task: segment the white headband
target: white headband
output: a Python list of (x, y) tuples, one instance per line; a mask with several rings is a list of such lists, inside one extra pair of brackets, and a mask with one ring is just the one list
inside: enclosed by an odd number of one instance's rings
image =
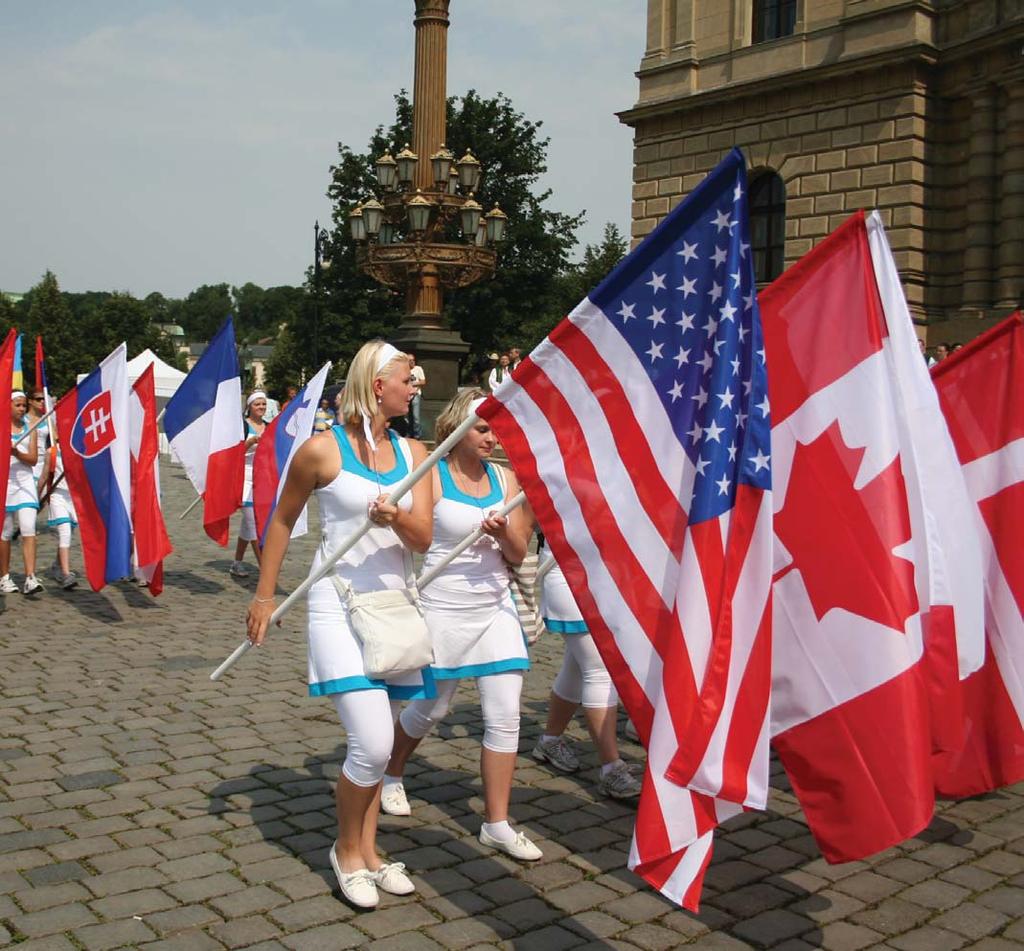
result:
[(11, 399), (12, 401), (19, 398), (26, 398), (26, 392), (19, 390), (14, 390), (11, 394)]
[(250, 394), (251, 395), (247, 398), (246, 405), (248, 407), (255, 401), (259, 399), (267, 399), (266, 393), (262, 391), (257, 390)]
[(384, 368), (389, 363), (396, 358), (403, 356), (403, 353), (389, 343), (384, 343), (378, 354), (377, 364), (375, 370), (375, 375), (380, 373)]

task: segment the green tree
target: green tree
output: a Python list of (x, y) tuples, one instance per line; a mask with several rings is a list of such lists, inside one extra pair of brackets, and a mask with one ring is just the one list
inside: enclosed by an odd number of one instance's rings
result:
[(0, 343), (5, 338), (10, 329), (18, 326), (18, 311), (16, 305), (7, 297), (0, 293)]
[[(488, 209), (497, 202), (510, 219), (495, 278), (446, 295), (446, 315), (477, 353), (524, 343), (524, 329), (529, 323), (551, 327), (561, 315), (561, 277), (571, 267), (570, 256), (583, 215), (569, 215), (546, 208), (552, 194), (538, 185), (546, 167), (548, 140), (540, 134), (541, 123), (529, 120), (502, 94), (487, 99), (472, 91), (447, 101), (447, 146), (459, 156), (470, 147), (485, 169), (477, 200)], [(365, 152), (358, 152), (341, 142), (328, 193), (334, 205), (330, 268), (322, 273), (322, 300), (317, 321), (312, 320), (317, 308), (304, 311), (288, 337), (280, 337), (273, 367), (288, 368), (293, 380), (298, 369), (312, 370), (312, 340), (317, 337), (321, 357), (348, 359), (365, 339), (393, 334), (406, 308), (402, 294), (379, 285), (357, 269), (355, 249), (348, 236), (348, 216), (353, 208), (376, 192), (374, 161), (389, 147), (393, 153), (411, 139), (412, 105), (404, 90), (395, 97), (395, 120), (387, 129), (377, 128)]]
[(58, 396), (74, 385), (77, 373), (88, 368), (88, 363), (83, 361), (83, 350), (87, 335), (76, 320), (68, 303), (61, 291), (56, 276), (47, 270), (41, 281), (33, 288), (26, 326), (26, 343), (23, 360), (27, 370), (31, 365), (31, 348), (27, 343), (37, 334), (43, 337), (45, 347), (48, 382), (51, 392)]
[(193, 342), (204, 342), (209, 340), (232, 311), (233, 303), (228, 284), (222, 283), (215, 285), (203, 285), (190, 293), (182, 303), (178, 321), (185, 331), (187, 339)]

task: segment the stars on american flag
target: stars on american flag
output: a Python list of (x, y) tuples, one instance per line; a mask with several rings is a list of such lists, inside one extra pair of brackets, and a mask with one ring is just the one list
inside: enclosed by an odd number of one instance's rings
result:
[(738, 178), (709, 203), (702, 212), (658, 247), (629, 285), (619, 285), (609, 309), (605, 309), (647, 372), (681, 446), (695, 467), (691, 521), (717, 516), (732, 506), (739, 485), (745, 483), (765, 489), (771, 487), (770, 416), (760, 318), (757, 308), (744, 183)]

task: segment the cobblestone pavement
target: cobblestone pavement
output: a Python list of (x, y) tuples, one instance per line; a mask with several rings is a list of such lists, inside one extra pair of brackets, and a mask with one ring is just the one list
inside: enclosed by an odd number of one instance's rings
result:
[[(782, 773), (774, 774), (770, 812), (741, 816), (718, 835), (700, 916), (682, 912), (652, 892), (624, 869), (634, 809), (596, 796), (594, 756), (579, 722), (572, 727), (586, 756), (581, 774), (565, 777), (537, 765), (528, 754), (543, 724), (546, 696), (561, 656), (557, 637), (541, 638), (527, 684), (512, 817), (544, 848), (544, 861), (529, 868), (490, 853), (476, 842), (482, 807), (477, 766), (480, 730), (474, 694), (464, 687), (441, 734), (423, 743), (407, 778), (414, 817), (382, 819), (381, 847), (413, 871), (419, 892), (411, 900), (385, 896), (378, 910), (358, 914), (339, 900), (326, 859), (334, 835), (333, 792), (345, 741), (328, 702), (306, 697), (302, 611), (292, 614), (267, 648), (249, 654), (223, 683), (210, 683), (207, 674), (241, 640), (244, 606), (254, 581), (229, 578), (227, 554), (203, 537), (197, 512), (181, 523), (175, 517), (193, 496), (179, 469), (165, 468), (166, 504), (178, 552), (167, 562), (166, 591), (159, 600), (125, 582), (96, 593), (48, 591), (33, 601), (8, 596), (0, 631), (0, 944), (29, 949), (181, 948), (339, 949), (626, 948), (893, 948), (903, 951), (1024, 947), (1024, 786), (942, 808), (926, 833), (869, 861), (831, 867), (820, 858)], [(295, 543), (283, 581), (288, 590), (301, 579), (313, 544), (309, 537)], [(54, 538), (46, 534), (41, 542), (41, 564), (53, 557)], [(639, 760), (643, 750), (624, 742), (625, 755)]]

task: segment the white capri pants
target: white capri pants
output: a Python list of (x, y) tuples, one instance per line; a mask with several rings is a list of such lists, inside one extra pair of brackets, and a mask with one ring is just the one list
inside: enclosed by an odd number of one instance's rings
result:
[(562, 635), (565, 646), (563, 663), (553, 685), (553, 692), (570, 703), (582, 704), (584, 708), (607, 708), (617, 705), (618, 695), (590, 633)]
[[(523, 671), (510, 671), (476, 678), (481, 703), (484, 725), (482, 745), (487, 749), (497, 753), (517, 752), (519, 743), (520, 701), (523, 679)], [(415, 700), (403, 709), (399, 719), (403, 730), (410, 738), (421, 739), (446, 715), (459, 680), (436, 680), (437, 698)]]
[(242, 508), (241, 522), (239, 528), (239, 538), (243, 541), (248, 542), (257, 540), (256, 524), (254, 514), (254, 507), (250, 505)]
[(36, 535), (36, 528), (37, 510), (27, 507), (5, 513), (2, 531), (0, 538), (5, 541), (10, 541), (13, 537), (16, 524), (22, 537), (32, 537)]
[(347, 753), (342, 768), (343, 775), (356, 786), (372, 787), (381, 781), (392, 752), (394, 737), (394, 722), (400, 702), (390, 700), (386, 689), (369, 689), (332, 694), (331, 698), (347, 735)]

